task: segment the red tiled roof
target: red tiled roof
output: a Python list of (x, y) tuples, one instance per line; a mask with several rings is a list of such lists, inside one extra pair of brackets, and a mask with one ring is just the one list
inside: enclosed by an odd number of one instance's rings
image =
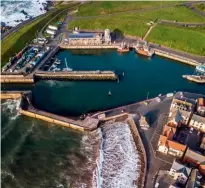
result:
[(176, 150), (184, 152), (186, 148), (186, 146), (182, 144), (180, 144), (176, 142), (168, 140), (167, 143), (168, 147)]

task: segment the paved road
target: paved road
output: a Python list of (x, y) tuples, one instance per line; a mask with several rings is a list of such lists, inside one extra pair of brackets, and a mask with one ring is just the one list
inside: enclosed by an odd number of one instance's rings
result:
[(194, 2), (186, 3), (185, 6), (193, 11), (197, 14), (205, 18), (205, 13), (203, 12), (202, 12), (193, 6), (195, 4), (202, 3), (203, 2), (204, 4), (204, 1), (197, 1), (199, 2)]
[(204, 19), (204, 23), (199, 23), (185, 22), (178, 22), (166, 20), (159, 20), (158, 23), (167, 24), (175, 25), (179, 26), (192, 27), (200, 27), (205, 26), (205, 21)]

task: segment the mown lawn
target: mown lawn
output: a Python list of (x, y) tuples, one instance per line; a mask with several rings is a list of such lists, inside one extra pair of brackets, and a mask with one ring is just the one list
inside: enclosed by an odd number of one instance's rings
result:
[[(121, 30), (125, 35), (131, 35), (141, 37), (143, 37), (147, 31), (149, 27), (147, 24), (151, 21), (162, 20), (166, 20), (182, 22), (198, 22), (205, 23), (205, 19), (197, 14), (193, 11), (183, 6), (176, 6), (174, 7), (154, 10), (135, 13), (127, 13), (110, 16), (95, 18), (90, 18), (74, 20), (69, 23), (69, 29), (73, 29), (76, 25), (81, 29), (86, 29), (90, 30), (99, 29), (103, 30), (107, 28), (112, 30), (117, 29)], [(152, 38), (148, 37), (148, 40), (151, 39), (157, 43), (167, 45), (169, 46), (173, 36), (177, 36), (176, 43), (174, 46), (174, 39), (173, 41), (172, 48), (175, 48), (186, 51), (196, 54), (204, 55), (204, 46), (200, 44), (203, 41), (205, 41), (204, 34), (204, 29), (190, 29), (186, 27), (182, 28), (171, 27), (167, 26), (157, 26), (151, 33)], [(156, 38), (159, 34), (159, 36), (166, 31), (167, 35), (169, 32), (170, 28), (170, 36), (162, 35), (164, 36), (161, 40), (160, 37)], [(182, 41), (180, 38), (184, 33), (184, 38)], [(161, 27), (162, 31), (159, 31)], [(195, 40), (198, 41), (195, 44)], [(124, 1), (120, 3), (125, 3)], [(198, 34), (200, 36), (197, 38)], [(193, 36), (193, 40), (191, 36)]]
[(130, 1), (126, 2), (120, 1), (99, 1), (97, 2), (93, 2), (82, 5), (79, 9), (79, 12), (75, 15), (78, 16), (86, 16), (101, 15), (119, 12), (133, 10), (146, 8), (157, 7), (168, 5), (174, 5), (179, 4), (179, 1), (170, 2), (168, 1), (152, 1), (154, 2), (148, 1), (144, 2), (134, 1)]
[(157, 25), (152, 31), (149, 35), (147, 39), (148, 41), (167, 46), (173, 48), (181, 50), (187, 52), (200, 55), (205, 55), (205, 28), (188, 28), (172, 26), (162, 25)]
[(69, 29), (71, 29), (76, 26), (77, 26), (81, 29), (90, 29), (88, 30), (97, 29), (103, 29), (108, 28), (112, 30), (117, 29), (121, 30), (124, 34), (128, 35), (141, 36), (141, 38), (145, 34), (149, 27), (147, 24), (151, 21), (155, 21), (156, 19), (161, 20), (175, 20), (183, 22), (187, 21), (191, 22), (205, 22), (205, 19), (200, 16), (199, 16), (190, 10), (185, 7), (177, 6), (177, 7), (162, 9), (152, 11), (148, 11), (136, 13), (122, 14), (97, 18), (89, 18), (76, 20), (72, 20), (69, 24)]

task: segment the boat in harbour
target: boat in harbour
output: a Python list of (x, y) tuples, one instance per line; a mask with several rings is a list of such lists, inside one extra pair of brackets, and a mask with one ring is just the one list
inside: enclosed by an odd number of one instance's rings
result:
[(152, 57), (154, 54), (154, 50), (150, 49), (146, 41), (144, 45), (139, 44), (139, 41), (135, 47), (134, 47), (136, 52), (141, 55), (147, 56), (148, 57)]
[(201, 72), (199, 73), (205, 74), (205, 65), (197, 65), (195, 69), (196, 72)]
[(129, 47), (124, 43), (120, 43), (122, 44), (118, 47), (117, 51), (121, 53), (129, 52)]

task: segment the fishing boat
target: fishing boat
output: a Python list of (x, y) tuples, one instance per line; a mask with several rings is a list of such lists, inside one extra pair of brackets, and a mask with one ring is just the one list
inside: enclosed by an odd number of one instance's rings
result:
[(136, 52), (141, 55), (147, 56), (148, 57), (152, 57), (154, 54), (154, 50), (150, 49), (147, 44), (146, 42), (144, 45), (140, 45), (138, 42), (137, 45), (134, 47)]
[(117, 51), (121, 53), (128, 52), (129, 52), (129, 47), (124, 43), (120, 43), (122, 44), (118, 47)]
[(62, 63), (61, 62), (59, 59), (56, 59), (54, 63), (58, 65)]
[(196, 72), (199, 72), (204, 74), (205, 72), (205, 65), (197, 65), (195, 69)]

